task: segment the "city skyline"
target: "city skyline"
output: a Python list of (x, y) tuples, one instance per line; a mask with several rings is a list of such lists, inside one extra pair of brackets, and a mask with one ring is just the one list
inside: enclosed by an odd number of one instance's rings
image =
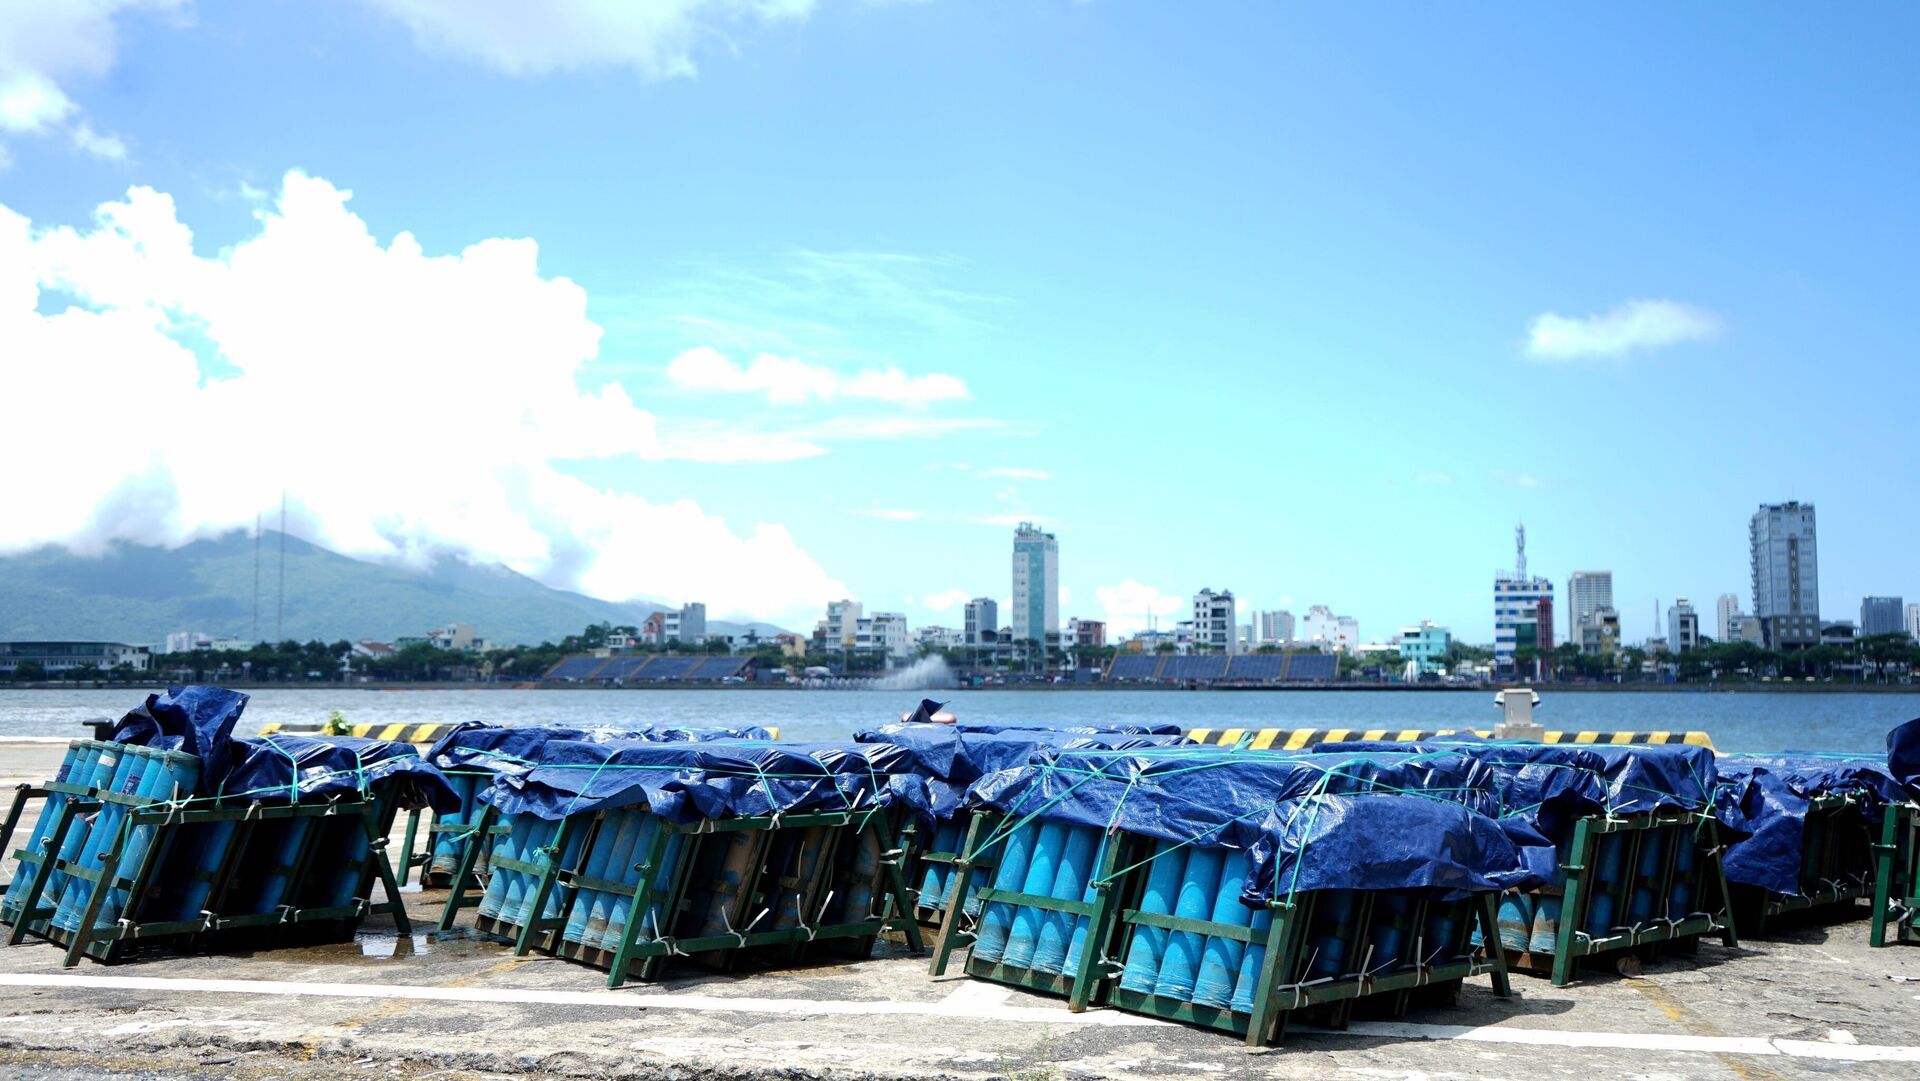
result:
[[(821, 1), (714, 24), (709, 10), (649, 25), (619, 17), (541, 35), (435, 3), (397, 19), (383, 6), (52, 6), (43, 22), (0, 26), (0, 85), (37, 88), (0, 127), (0, 334), (0, 377), (31, 409), (0, 431), (0, 454), (65, 467), (22, 471), (0, 531), (0, 556), (52, 543), (92, 554), (114, 540), (171, 545), (245, 526), (287, 494), (294, 532), (347, 554), (397, 561), (454, 552), (600, 598), (706, 602), (711, 617), (809, 626), (827, 600), (850, 595), (918, 624), (961, 625), (965, 600), (986, 593), (1007, 605), (1005, 531), (1030, 520), (1062, 538), (1058, 616), (1104, 619), (1116, 633), (1186, 611), (1200, 586), (1232, 587), (1243, 612), (1328, 605), (1373, 637), (1428, 618), (1472, 642), (1495, 637), (1485, 590), (1516, 518), (1530, 526), (1533, 570), (1563, 589), (1572, 570), (1610, 569), (1625, 639), (1648, 638), (1674, 597), (1750, 596), (1742, 525), (1759, 503), (1806, 498), (1820, 504), (1824, 617), (1852, 619), (1865, 595), (1920, 596), (1912, 546), (1920, 465), (1898, 425), (1861, 425), (1860, 394), (1895, 403), (1920, 396), (1903, 320), (1920, 220), (1907, 189), (1916, 161), (1915, 10), (1754, 10), (1732, 36), (1714, 13), (1649, 5), (1594, 11), (1249, 8), (1202, 18), (1176, 7), (1041, 3), (1012, 14), (955, 3), (875, 5)], [(1674, 432), (1710, 423), (1712, 455), (1678, 456)], [(76, 431), (164, 427), (137, 450)], [(1573, 439), (1530, 434), (1571, 409)], [(1791, 387), (1793, 432), (1770, 426)]]

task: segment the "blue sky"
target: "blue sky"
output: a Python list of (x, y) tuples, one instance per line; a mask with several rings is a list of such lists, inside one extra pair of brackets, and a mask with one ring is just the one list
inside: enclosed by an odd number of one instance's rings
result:
[[(151, 391), (196, 423), (140, 464), (43, 494), (59, 511), (0, 531), (0, 548), (124, 538), (173, 543), (246, 521), (288, 488), (304, 533), (362, 555), (408, 558), (451, 548), (603, 595), (693, 599), (798, 625), (839, 589), (919, 623), (959, 624), (956, 596), (1006, 594), (1011, 523), (1029, 517), (1059, 533), (1065, 613), (1129, 624), (1208, 585), (1260, 607), (1332, 604), (1372, 639), (1424, 617), (1490, 640), (1492, 572), (1512, 563), (1512, 524), (1525, 519), (1535, 573), (1611, 568), (1629, 637), (1649, 632), (1654, 601), (1747, 593), (1745, 522), (1757, 503), (1799, 497), (1819, 506), (1824, 614), (1852, 619), (1865, 592), (1920, 597), (1912, 312), (1920, 234), (1920, 70), (1910, 60), (1920, 17), (1910, 5), (1702, 7), (1635, 3), (1579, 12), (1520, 5), (1463, 6), (686, 0), (658, 5), (563, 4), (539, 24), (514, 24), (516, 5), (403, 0), (309, 4), (198, 2), (0, 21), (0, 195), (36, 287), (11, 382), (50, 397), (150, 363), (174, 373)], [(122, 351), (53, 318), (72, 304), (95, 316), (134, 311), (192, 356), (193, 374), (157, 340)], [(491, 237), (532, 240), (538, 262), (488, 270), (466, 251)], [(94, 213), (137, 185), (172, 198), (106, 230)], [(128, 392), (83, 412), (107, 432), (149, 400)], [(248, 459), (242, 483), (194, 458), (213, 431), (221, 460)], [(127, 266), (177, 224), (192, 246)], [(336, 243), (359, 221), (374, 248)], [(393, 253), (405, 232), (424, 259)]]

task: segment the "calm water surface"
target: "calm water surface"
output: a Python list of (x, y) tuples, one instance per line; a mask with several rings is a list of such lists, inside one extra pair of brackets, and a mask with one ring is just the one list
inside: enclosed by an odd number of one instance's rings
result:
[[(896, 719), (920, 699), (916, 691), (755, 689), (671, 690), (489, 690), (391, 691), (345, 688), (255, 690), (240, 727), (249, 734), (267, 722), (318, 723), (336, 709), (355, 723), (483, 721), (492, 723), (633, 726), (650, 723), (778, 726), (786, 739), (844, 739), (857, 727)], [(1437, 728), (1491, 725), (1497, 718), (1491, 692), (1228, 692), (1061, 690), (1029, 691), (933, 691), (963, 720), (1075, 725), (1101, 721), (1174, 722), (1189, 727)], [(1538, 718), (1549, 728), (1571, 730), (1705, 729), (1721, 751), (1814, 750), (1880, 752), (1889, 728), (1920, 715), (1920, 694), (1634, 692), (1545, 693)], [(142, 689), (109, 690), (0, 690), (0, 735), (83, 736), (79, 721), (118, 714), (144, 700)]]

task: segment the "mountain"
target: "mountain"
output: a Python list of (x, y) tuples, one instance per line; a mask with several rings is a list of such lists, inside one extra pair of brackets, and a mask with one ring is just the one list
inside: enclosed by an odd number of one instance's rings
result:
[[(643, 601), (615, 603), (549, 587), (502, 566), (445, 557), (424, 570), (351, 558), (289, 535), (285, 537), (284, 617), (279, 606), (281, 534), (267, 531), (258, 545), (258, 627), (263, 638), (390, 641), (451, 622), (474, 624), (477, 633), (495, 644), (554, 641), (596, 622), (636, 625), (661, 606)], [(249, 639), (255, 637), (256, 546), (249, 532), (236, 532), (170, 549), (120, 543), (96, 558), (49, 546), (0, 559), (0, 640), (68, 639), (160, 643), (171, 632), (190, 631)], [(766, 637), (780, 631), (774, 625), (709, 620), (711, 633), (740, 634), (751, 628)]]

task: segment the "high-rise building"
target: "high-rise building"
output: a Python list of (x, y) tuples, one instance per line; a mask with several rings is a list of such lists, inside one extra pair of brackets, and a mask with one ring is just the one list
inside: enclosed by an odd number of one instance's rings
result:
[(1905, 628), (1910, 636), (1920, 642), (1920, 603), (1908, 603), (1905, 609)]
[[(1494, 587), (1495, 666), (1496, 673), (1513, 675), (1516, 652), (1521, 648), (1534, 647), (1544, 655), (1552, 646), (1552, 628), (1550, 620), (1553, 586), (1549, 579), (1529, 576), (1527, 572), (1524, 524), (1516, 527), (1516, 566), (1512, 572), (1497, 572)], [(1542, 601), (1547, 607), (1549, 622), (1543, 626), (1541, 622)]]
[(1570, 575), (1566, 600), (1569, 620), (1569, 641), (1578, 643), (1581, 639), (1581, 628), (1592, 621), (1597, 611), (1614, 606), (1611, 571), (1575, 571)]
[(1729, 593), (1721, 594), (1716, 603), (1716, 641), (1725, 642), (1734, 641), (1734, 620), (1741, 615), (1740, 604), (1737, 595)]
[(1750, 520), (1750, 554), (1754, 613), (1761, 621), (1766, 647), (1774, 649), (1794, 649), (1819, 644), (1820, 636), (1815, 508), (1811, 503), (1792, 502), (1761, 505)]
[(1256, 642), (1260, 644), (1287, 644), (1293, 641), (1295, 633), (1295, 617), (1287, 610), (1268, 610), (1256, 613), (1254, 624)]
[(997, 640), (999, 624), (997, 603), (993, 598), (978, 597), (969, 601), (965, 607), (964, 642), (968, 645), (991, 644)]
[(1058, 550), (1055, 535), (1040, 530), (1031, 523), (1021, 522), (1017, 528), (1013, 546), (1012, 563), (1012, 631), (1015, 642), (1037, 641), (1044, 645), (1050, 636), (1057, 636), (1060, 626), (1058, 600)]
[(1223, 590), (1217, 593), (1204, 586), (1192, 599), (1193, 642), (1197, 646), (1223, 653), (1237, 653), (1236, 614), (1235, 598), (1230, 590)]
[(1667, 611), (1668, 645), (1670, 652), (1677, 654), (1688, 652), (1699, 646), (1699, 630), (1698, 615), (1686, 597), (1679, 597)]
[(1860, 612), (1859, 633), (1861, 637), (1902, 633), (1903, 629), (1903, 599), (1898, 596), (1869, 596), (1862, 599)]

